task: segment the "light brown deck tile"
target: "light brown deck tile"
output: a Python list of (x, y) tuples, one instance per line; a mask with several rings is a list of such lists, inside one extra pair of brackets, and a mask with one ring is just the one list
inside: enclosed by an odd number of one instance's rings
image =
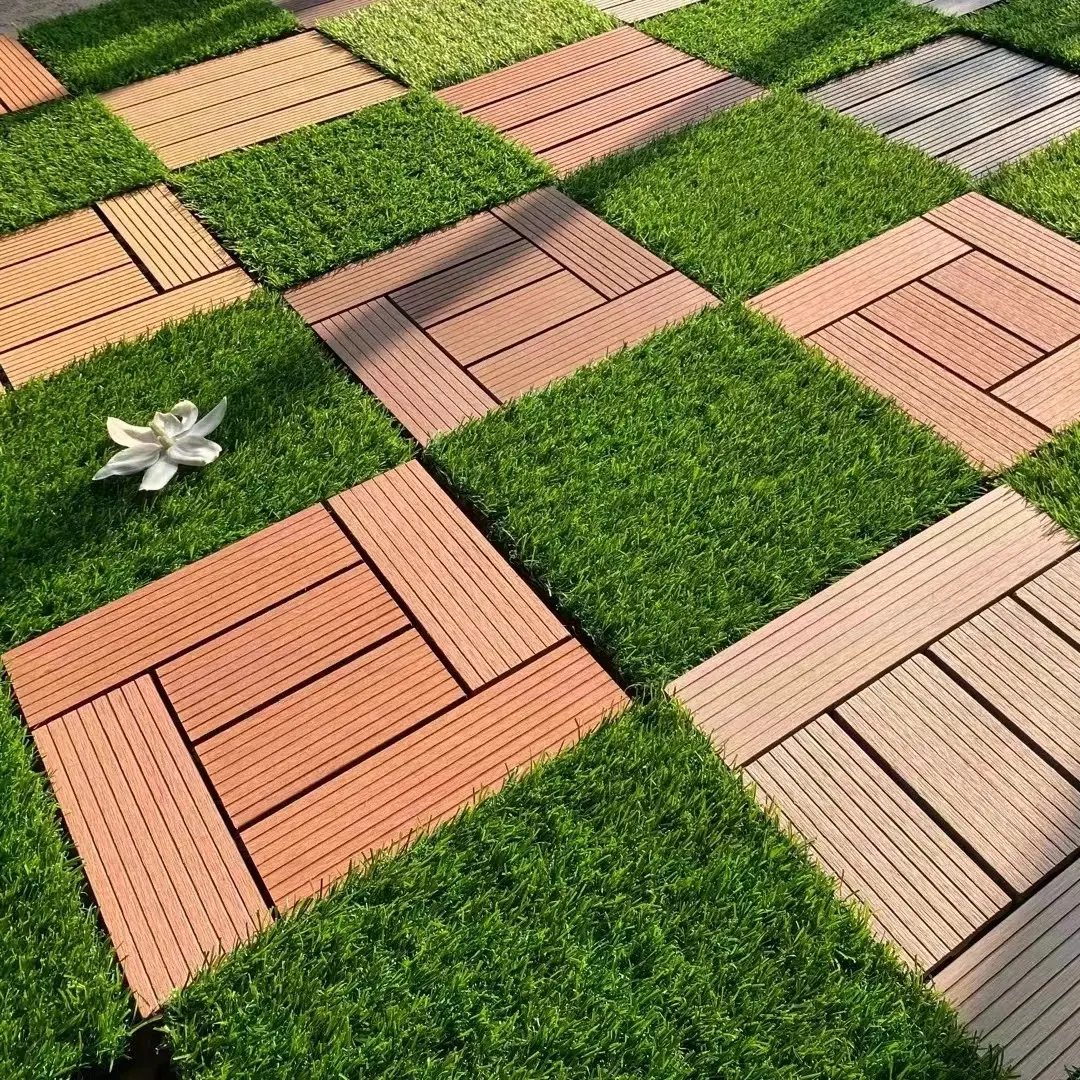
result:
[(314, 28), (319, 20), (339, 16), (368, 5), (374, 0), (276, 0), (280, 5), (293, 13), (300, 24), (306, 28)]
[(16, 111), (63, 97), (67, 92), (64, 86), (20, 44), (11, 37), (0, 35), (0, 113)]
[(155, 688), (149, 679), (140, 677), (35, 730), (35, 739), (140, 1012), (145, 1016), (155, 1012), (165, 998), (211, 960), (250, 936), (268, 916), (259, 891)]
[(92, 209), (82, 209), (24, 229), (0, 238), (0, 271), (17, 264), (93, 238), (107, 234), (107, 228), (98, 214)]
[(1017, 597), (1075, 644), (1080, 646), (1080, 558), (1072, 557), (1064, 560), (1017, 591)]
[(89, 239), (43, 253), (0, 270), (0, 309), (26, 301), (59, 290), (58, 306), (63, 305), (64, 289), (108, 271), (130, 266), (130, 257), (114, 237), (104, 232)]
[(1038, 363), (1019, 373), (995, 389), (995, 396), (1053, 431), (1074, 424), (1080, 417), (1080, 340), (1047, 356)]

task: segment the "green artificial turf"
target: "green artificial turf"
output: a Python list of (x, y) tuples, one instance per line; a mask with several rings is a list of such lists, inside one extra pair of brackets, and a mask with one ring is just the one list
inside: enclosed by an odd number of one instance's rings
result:
[(257, 1077), (261, 1080), (473, 1080), (564, 1080), (592, 1078), (795, 1080), (802, 1077), (985, 1080), (1001, 1076), (988, 1058), (980, 1060), (945, 1006), (871, 938), (863, 920), (834, 897), (829, 881), (765, 818), (701, 737), (668, 706), (640, 707), (393, 860), (384, 860), (294, 917), (284, 920), (181, 993), (165, 1011), (173, 1058), (181, 1080)]
[(980, 479), (956, 451), (760, 317), (736, 306), (708, 311), (596, 367), (439, 439), (428, 449), (432, 459), (462, 494), (495, 520), (496, 535), (633, 683), (655, 684), (667, 681), (976, 495)]
[(0, 235), (92, 202), (160, 179), (166, 171), (154, 154), (134, 136), (130, 129), (94, 97), (62, 100), (0, 118)]
[(96, 93), (279, 37), (297, 27), (295, 17), (269, 0), (108, 0), (96, 6), (41, 22), (21, 32), (20, 39), (74, 92)]
[(1019, 162), (1005, 166), (989, 177), (982, 185), (983, 191), (991, 197), (1075, 240), (1080, 240), (1080, 133), (1058, 141)]
[(1009, 0), (974, 13), (965, 20), (968, 26), (990, 39), (1067, 67), (1080, 69), (1080, 0)]
[(549, 173), (527, 153), (419, 91), (372, 107), (346, 119), (300, 130), (273, 142), (191, 166), (177, 177), (181, 193), (248, 267), (274, 286), (286, 286), (392, 246), (533, 189), (547, 180)]
[(927, 7), (915, 6), (905, 0), (704, 0), (647, 21), (642, 29), (678, 48), (763, 85), (811, 86), (910, 48), (941, 35), (956, 24)]
[(1024, 496), (1047, 512), (1075, 535), (1080, 537), (1080, 424), (1058, 433), (1052, 441), (1024, 459), (1005, 476), (1006, 480)]
[(764, 100), (747, 103), (698, 126), (619, 157), (588, 167), (563, 183), (568, 193), (721, 296), (748, 296), (819, 263), (968, 190), (970, 183), (962, 172), (926, 157), (921, 151), (892, 142), (789, 91), (776, 91)]
[(107, 1064), (121, 1054), (133, 1022), (129, 995), (124, 987), (110, 947), (99, 930), (96, 917), (83, 896), (83, 876), (59, 830), (57, 811), (42, 775), (36, 771), (22, 721), (16, 714), (6, 681), (0, 675), (0, 1078), (7, 1080), (49, 1080), (70, 1075), (75, 1069)]
[(372, 5), (320, 23), (320, 29), (385, 71), (412, 86), (435, 90), (615, 27), (617, 22), (584, 0), (380, 0)]
[[(406, 459), (410, 449), (380, 406), (335, 366), (307, 327), (280, 300), (261, 293), (249, 301), (192, 318), (135, 343), (113, 346), (84, 363), (0, 397), (0, 646), (0, 650), (75, 617)], [(109, 414), (139, 425), (184, 397), (206, 411), (225, 395), (229, 400), (227, 417), (213, 437), (226, 448), (218, 461), (200, 470), (185, 470), (159, 495), (138, 492), (137, 476), (92, 482), (92, 475), (117, 448), (108, 439), (104, 423)]]

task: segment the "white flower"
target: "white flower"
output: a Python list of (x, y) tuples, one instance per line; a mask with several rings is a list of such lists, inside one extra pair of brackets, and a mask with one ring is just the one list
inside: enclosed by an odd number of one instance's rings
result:
[(184, 400), (177, 403), (169, 413), (157, 412), (148, 427), (135, 426), (114, 417), (107, 419), (108, 433), (114, 441), (125, 448), (117, 453), (92, 478), (98, 480), (113, 476), (144, 472), (139, 490), (156, 491), (162, 489), (176, 473), (180, 465), (198, 467), (214, 462), (221, 452), (221, 446), (206, 438), (220, 424), (225, 414), (227, 399), (223, 399), (199, 421), (197, 407), (190, 401)]

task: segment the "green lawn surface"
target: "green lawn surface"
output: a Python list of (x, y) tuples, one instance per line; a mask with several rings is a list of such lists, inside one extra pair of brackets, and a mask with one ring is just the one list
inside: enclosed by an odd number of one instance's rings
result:
[(97, 93), (282, 36), (297, 27), (295, 17), (269, 0), (108, 0), (95, 6), (36, 24), (20, 33), (20, 39), (74, 92)]
[(1018, 162), (1005, 166), (989, 177), (980, 187), (988, 196), (1074, 240), (1080, 240), (1080, 134), (1075, 134), (1066, 139), (1060, 140)]
[(287, 286), (393, 246), (531, 190), (548, 180), (549, 172), (524, 151), (420, 91), (374, 106), (348, 118), (297, 131), (276, 141), (191, 166), (177, 176), (181, 195), (209, 224), (247, 267), (273, 286)]
[(978, 11), (964, 20), (967, 25), (989, 39), (1064, 66), (1080, 70), (1080, 0), (1009, 0)]
[(1080, 538), (1080, 424), (1060, 432), (1047, 444), (1015, 466), (1004, 478), (1029, 500), (1043, 509), (1076, 536)]
[(163, 165), (129, 128), (93, 97), (64, 99), (0, 118), (0, 234), (6, 233), (159, 179), (166, 173)]
[(778, 91), (763, 100), (746, 103), (695, 127), (587, 168), (562, 183), (570, 195), (722, 297), (745, 297), (789, 278), (965, 192), (971, 184), (963, 172), (930, 159), (920, 151), (886, 139), (789, 91)]
[(642, 29), (680, 49), (760, 84), (806, 88), (908, 49), (946, 33), (955, 23), (926, 7), (914, 6), (906, 0), (703, 0), (644, 22)]
[(320, 29), (378, 67), (411, 86), (432, 90), (445, 87), (525, 58), (570, 44), (618, 25), (586, 0), (380, 0), (373, 4), (320, 23)]

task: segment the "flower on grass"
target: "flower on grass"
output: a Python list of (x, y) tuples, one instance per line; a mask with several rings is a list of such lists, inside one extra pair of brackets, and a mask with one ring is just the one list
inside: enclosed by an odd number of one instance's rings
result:
[(94, 476), (94, 480), (143, 472), (140, 490), (155, 491), (162, 489), (176, 473), (180, 465), (199, 467), (214, 462), (221, 452), (222, 446), (206, 438), (221, 422), (225, 414), (227, 399), (223, 399), (200, 420), (197, 407), (188, 400), (179, 401), (168, 413), (157, 412), (147, 427), (136, 426), (114, 417), (107, 419), (108, 433), (115, 442), (125, 448), (114, 455)]

